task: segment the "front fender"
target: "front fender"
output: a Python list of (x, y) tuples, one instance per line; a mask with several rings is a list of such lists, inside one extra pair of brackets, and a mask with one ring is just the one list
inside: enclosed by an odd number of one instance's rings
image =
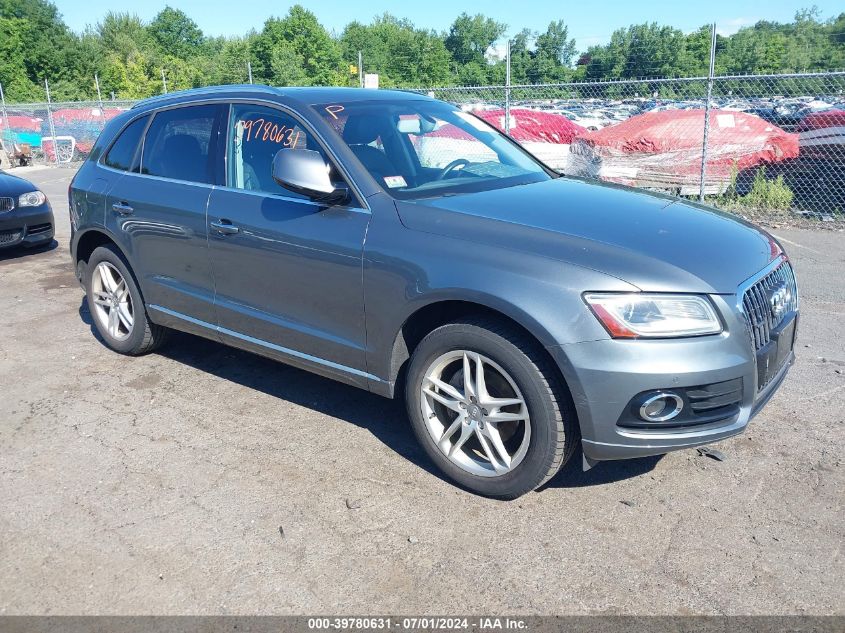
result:
[(546, 347), (608, 338), (607, 334), (580, 298), (583, 290), (632, 291), (637, 290), (628, 283), (602, 273), (533, 254), (487, 247), (448, 237), (430, 235), (402, 227), (381, 231), (378, 223), (374, 223), (369, 234), (364, 264), (364, 293), (366, 310), (368, 371), (389, 384), (392, 380), (394, 343), (403, 325), (418, 311), (437, 303), (451, 301), (468, 302), (499, 313), (518, 323)]

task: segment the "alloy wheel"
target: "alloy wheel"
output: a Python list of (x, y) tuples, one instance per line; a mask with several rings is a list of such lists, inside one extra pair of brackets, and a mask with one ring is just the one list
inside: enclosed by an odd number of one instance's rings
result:
[(58, 143), (55, 150), (57, 154), (57, 158), (58, 162), (64, 163), (71, 162), (75, 154), (75, 148), (72, 144), (68, 143)]
[(467, 350), (455, 350), (440, 356), (430, 364), (423, 377), (420, 400), (423, 418), (430, 436), (445, 456), (453, 463), (471, 474), (488, 477), (502, 476), (512, 471), (524, 459), (530, 443), (531, 426), (527, 404), (513, 378), (493, 360), (479, 353)]
[(134, 324), (134, 310), (130, 293), (126, 281), (116, 267), (109, 262), (103, 261), (97, 265), (92, 275), (91, 288), (94, 305), (93, 309), (95, 316), (103, 329), (113, 338), (120, 341), (125, 340), (131, 335)]

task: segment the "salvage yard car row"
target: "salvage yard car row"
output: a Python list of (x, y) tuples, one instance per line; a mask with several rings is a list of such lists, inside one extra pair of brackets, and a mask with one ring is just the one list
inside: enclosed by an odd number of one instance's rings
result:
[[(749, 193), (757, 176), (773, 179), (780, 177), (791, 193), (791, 208), (795, 211), (825, 216), (845, 211), (845, 104), (840, 98), (803, 97), (778, 100), (717, 100), (710, 112), (709, 136), (704, 154), (705, 105), (703, 101), (611, 100), (556, 100), (515, 102), (510, 109), (509, 133), (534, 154), (562, 173), (688, 196), (727, 194), (732, 187), (736, 196)], [(503, 107), (486, 103), (466, 103), (462, 105), (504, 131), (505, 119)]]
[[(740, 196), (749, 192), (761, 167), (766, 178), (781, 176), (794, 197), (791, 205), (796, 211), (827, 214), (845, 211), (845, 104), (840, 95), (779, 98), (716, 98), (711, 114), (705, 170), (701, 171), (705, 101), (638, 98), (630, 99), (544, 99), (516, 100), (511, 104), (509, 126), (503, 104), (486, 101), (462, 102), (462, 107), (509, 134), (549, 166), (564, 173), (689, 196), (723, 194), (733, 185)], [(52, 123), (46, 111), (9, 111), (0, 118), (0, 137), (8, 154), (24, 162), (33, 154), (49, 161), (68, 162), (85, 157), (105, 124), (125, 109), (118, 107), (64, 108), (52, 111)], [(466, 141), (443, 134), (426, 140), (433, 165), (447, 144)]]
[(34, 157), (41, 157), (52, 162), (67, 163), (87, 156), (97, 138), (107, 122), (126, 109), (115, 107), (96, 107), (74, 108), (62, 108), (49, 113), (47, 110), (21, 111), (10, 108), (4, 113), (0, 113), (0, 138), (7, 153), (16, 158), (24, 164)]

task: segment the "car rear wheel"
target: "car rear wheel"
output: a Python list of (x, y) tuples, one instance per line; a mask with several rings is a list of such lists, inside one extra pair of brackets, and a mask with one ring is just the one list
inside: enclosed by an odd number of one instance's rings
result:
[(406, 400), (410, 419), (417, 438), (436, 465), (461, 486), (486, 496), (504, 499), (515, 498), (540, 486), (553, 476), (572, 454), (578, 438), (574, 412), (560, 385), (554, 368), (535, 341), (522, 332), (494, 320), (475, 319), (441, 326), (424, 338), (412, 355), (406, 386)]
[(96, 248), (88, 260), (86, 280), (87, 299), (95, 327), (106, 344), (112, 349), (122, 354), (141, 355), (152, 351), (163, 343), (168, 330), (149, 321), (141, 294), (126, 262), (118, 251), (109, 245)]

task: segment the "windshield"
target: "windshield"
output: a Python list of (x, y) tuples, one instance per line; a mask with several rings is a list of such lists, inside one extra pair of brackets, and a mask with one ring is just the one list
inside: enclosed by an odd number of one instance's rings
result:
[(545, 168), (490, 125), (475, 116), (438, 101), (409, 101), (391, 103), (382, 101), (321, 104), (313, 106), (329, 123), (374, 178), (395, 198), (407, 200), (496, 189), (552, 179)]

